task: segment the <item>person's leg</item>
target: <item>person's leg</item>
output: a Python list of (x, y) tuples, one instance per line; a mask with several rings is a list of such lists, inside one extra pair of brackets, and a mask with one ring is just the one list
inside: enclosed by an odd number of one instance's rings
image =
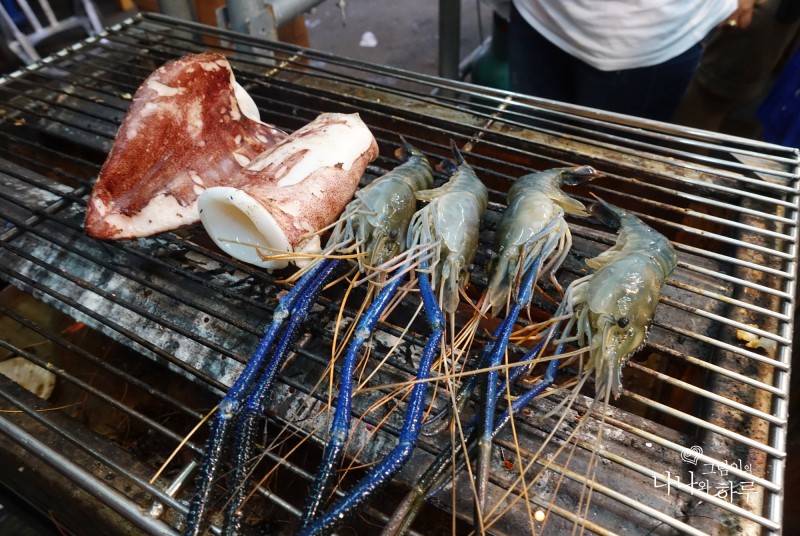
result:
[(510, 89), (515, 92), (566, 102), (574, 102), (574, 96), (572, 92), (571, 73), (568, 65), (572, 57), (548, 41), (526, 22), (512, 4), (509, 27), (509, 55)]
[(601, 71), (581, 61), (581, 68), (576, 71), (575, 82), (576, 102), (582, 105), (644, 118), (665, 121), (670, 120), (689, 84), (696, 69), (702, 53), (702, 45), (698, 44), (676, 57), (658, 65), (618, 71)]

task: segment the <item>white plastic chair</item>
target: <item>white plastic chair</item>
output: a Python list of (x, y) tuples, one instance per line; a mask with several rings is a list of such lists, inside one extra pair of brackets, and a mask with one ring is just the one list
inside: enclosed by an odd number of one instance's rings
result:
[(26, 64), (39, 60), (40, 56), (35, 47), (43, 40), (54, 35), (80, 26), (86, 31), (87, 35), (93, 35), (99, 33), (103, 27), (94, 3), (90, 0), (73, 0), (73, 14), (58, 21), (48, 0), (38, 0), (42, 18), (38, 16), (27, 0), (14, 0), (27, 20), (27, 24), (18, 26), (14, 21), (4, 6), (0, 2), (0, 23), (8, 48)]

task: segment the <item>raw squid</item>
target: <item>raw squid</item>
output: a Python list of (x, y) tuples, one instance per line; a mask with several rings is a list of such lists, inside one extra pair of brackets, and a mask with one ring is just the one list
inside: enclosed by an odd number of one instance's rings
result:
[(204, 53), (184, 57), (167, 63), (150, 75), (137, 91), (129, 110), (119, 130), (111, 151), (101, 170), (88, 204), (84, 230), (91, 236), (107, 239), (120, 239), (141, 237), (198, 223), (197, 196), (207, 188), (219, 185), (287, 135), (273, 126), (261, 122), (254, 101), (235, 80), (227, 59), (220, 54)]
[(374, 137), (357, 114), (326, 113), (320, 116), (260, 155), (228, 180), (227, 185), (207, 189), (200, 195), (199, 204), (201, 220), (208, 233), (221, 249), (237, 259), (269, 269), (283, 268), (290, 259), (297, 263), (309, 257), (303, 253), (315, 253), (320, 251), (319, 231), (335, 221), (352, 198), (367, 164), (377, 157), (378, 149)]

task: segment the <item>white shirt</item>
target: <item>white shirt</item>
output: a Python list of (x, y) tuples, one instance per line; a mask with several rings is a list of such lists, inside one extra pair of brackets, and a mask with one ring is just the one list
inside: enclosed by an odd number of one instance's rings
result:
[(656, 65), (678, 56), (702, 40), (708, 32), (734, 12), (737, 6), (737, 0), (512, 0), (515, 6), (525, 20), (544, 37), (566, 52), (603, 71), (611, 71)]

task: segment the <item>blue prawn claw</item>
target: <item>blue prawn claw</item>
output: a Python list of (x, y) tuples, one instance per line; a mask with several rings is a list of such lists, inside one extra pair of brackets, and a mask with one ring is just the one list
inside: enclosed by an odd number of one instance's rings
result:
[[(224, 534), (235, 534), (240, 530), (242, 522), (241, 505), (244, 500), (254, 452), (256, 424), (263, 413), (275, 378), (292, 345), (299, 327), (316, 301), (324, 285), (340, 262), (336, 255), (343, 252), (347, 258), (356, 258), (361, 272), (369, 272), (388, 258), (397, 257), (405, 247), (408, 223), (415, 210), (415, 192), (433, 186), (433, 172), (424, 155), (403, 139), (402, 153), (408, 160), (358, 192), (338, 221), (331, 225), (331, 237), (322, 255), (308, 263), (292, 280), (297, 281), (293, 289), (280, 300), (264, 339), (241, 375), (220, 403), (220, 409), (211, 425), (211, 431), (198, 480), (198, 491), (191, 502), (184, 533), (194, 535), (201, 532), (212, 485), (216, 477), (224, 448), (228, 445), (231, 424), (237, 424), (233, 447), (232, 493), (225, 514)], [(380, 313), (376, 312), (372, 319), (373, 325)], [(396, 286), (402, 280), (398, 276)]]
[[(300, 534), (306, 536), (331, 533), (339, 527), (381, 488), (387, 484), (402, 467), (409, 458), (415, 446), (421, 429), (428, 383), (423, 381), (413, 385), (398, 443), (388, 454), (363, 477), (347, 495), (339, 500), (327, 511), (314, 519), (309, 517), (319, 506), (322, 492), (329, 490), (330, 483), (322, 483), (319, 475), (314, 485), (314, 491), (304, 513), (303, 525)], [(422, 297), (427, 320), (431, 331), (421, 357), (416, 379), (424, 380), (429, 377), (433, 359), (440, 347), (444, 329), (444, 317), (431, 288), (429, 280), (423, 270), (418, 273), (420, 293)], [(331, 434), (332, 438), (340, 438), (335, 444), (329, 444), (325, 456), (325, 464), (334, 456), (341, 456), (342, 444), (342, 436), (346, 437), (349, 426), (349, 399), (341, 400), (352, 388), (352, 377), (343, 377), (339, 404), (346, 403), (347, 416), (335, 419), (336, 430), (332, 425)], [(325, 479), (333, 474), (333, 467), (326, 467)], [(397, 288), (387, 291), (387, 301), (394, 293)], [(383, 309), (383, 301), (376, 300), (377, 309)], [(344, 388), (345, 382), (351, 383), (349, 387)], [(340, 412), (337, 405), (337, 417)], [(340, 426), (347, 422), (347, 427)]]
[[(191, 500), (184, 531), (184, 535), (198, 535), (202, 530), (212, 485), (217, 475), (223, 450), (227, 444), (231, 424), (238, 416), (241, 409), (253, 391), (260, 369), (265, 362), (285, 320), (291, 316), (301, 321), (313, 303), (319, 291), (338, 263), (335, 259), (318, 264), (288, 293), (280, 299), (269, 328), (244, 370), (220, 403), (219, 409), (211, 425), (211, 429), (200, 470), (197, 478), (198, 490)], [(289, 337), (284, 336), (282, 343)]]
[[(417, 199), (430, 202), (412, 216), (408, 240), (408, 251), (431, 250), (432, 254), (423, 256), (417, 269), (419, 288), (431, 333), (426, 344), (417, 374), (418, 381), (429, 377), (433, 357), (441, 347), (445, 326), (442, 309), (452, 314), (458, 305), (459, 290), (468, 274), (467, 266), (474, 256), (477, 247), (480, 221), (488, 202), (488, 191), (463, 158), (453, 142), (453, 150), (457, 163), (445, 166), (451, 173), (450, 180), (439, 188), (417, 191)], [(406, 262), (387, 283), (360, 321), (345, 360), (337, 406), (330, 432), (330, 439), (302, 519), (302, 534), (328, 533), (340, 525), (347, 516), (374, 495), (376, 490), (387, 483), (411, 455), (421, 429), (427, 381), (413, 386), (398, 445), (344, 497), (323, 514), (316, 515), (331, 488), (334, 469), (340, 463), (350, 424), (350, 402), (352, 395), (352, 375), (358, 353), (379, 317), (396, 292), (402, 277), (411, 267)]]

